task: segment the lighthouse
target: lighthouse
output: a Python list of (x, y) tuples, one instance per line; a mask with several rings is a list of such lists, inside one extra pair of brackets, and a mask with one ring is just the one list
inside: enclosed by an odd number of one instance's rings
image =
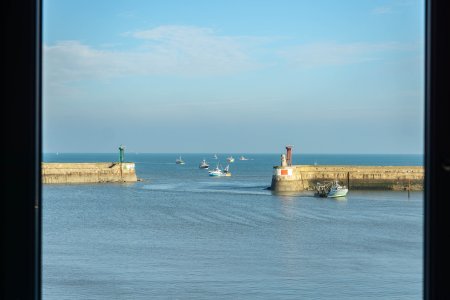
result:
[(119, 162), (122, 163), (124, 162), (124, 153), (125, 147), (122, 145), (120, 145), (119, 148)]
[(293, 145), (286, 145), (286, 160), (287, 166), (292, 166), (292, 151)]

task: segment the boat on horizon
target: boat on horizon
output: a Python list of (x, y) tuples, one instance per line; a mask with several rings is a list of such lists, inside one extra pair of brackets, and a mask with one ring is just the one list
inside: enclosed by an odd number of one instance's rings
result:
[(331, 198), (344, 197), (346, 196), (348, 192), (348, 188), (345, 186), (343, 186), (339, 185), (338, 180), (334, 181), (327, 195), (327, 197)]
[(243, 156), (240, 156), (239, 160), (244, 161), (249, 160), (249, 159)]
[(213, 157), (213, 159), (218, 159), (217, 154), (214, 154)]
[(207, 163), (205, 159), (203, 159), (199, 166), (200, 169), (207, 169), (209, 168), (209, 164)]
[(236, 160), (231, 156), (230, 156), (226, 158), (226, 159), (228, 163), (232, 163)]
[(176, 164), (185, 164), (185, 163), (182, 159), (180, 155), (178, 159), (176, 159)]

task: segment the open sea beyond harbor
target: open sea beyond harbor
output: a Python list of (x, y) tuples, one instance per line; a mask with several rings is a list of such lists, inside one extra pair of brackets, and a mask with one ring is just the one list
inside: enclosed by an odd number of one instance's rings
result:
[[(280, 154), (261, 154), (231, 153), (236, 161), (230, 164), (231, 177), (210, 177), (207, 170), (198, 168), (203, 158), (214, 168), (219, 161), (223, 168), (230, 153), (217, 153), (218, 159), (213, 159), (213, 154), (163, 154), (125, 153), (125, 161), (136, 162), (136, 174), (142, 181), (124, 184), (43, 185), (43, 300), (76, 299), (422, 299), (423, 241), (423, 192), (388, 191), (362, 191), (350, 190), (345, 198), (335, 199), (314, 197), (312, 191), (294, 195), (275, 195), (269, 189), (274, 165), (280, 165)], [(419, 155), (328, 155), (298, 154), (294, 153), (293, 164), (342, 165), (423, 165), (423, 157)], [(44, 154), (44, 162), (118, 162), (118, 154), (60, 154)], [(180, 155), (186, 164), (175, 164)], [(250, 160), (239, 161), (241, 154)]]

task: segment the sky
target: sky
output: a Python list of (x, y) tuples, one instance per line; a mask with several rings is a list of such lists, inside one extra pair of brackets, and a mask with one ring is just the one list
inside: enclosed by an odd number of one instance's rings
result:
[(208, 1), (165, 1), (43, 0), (43, 152), (80, 153), (115, 152), (121, 143), (131, 152), (167, 153), (282, 153), (286, 144), (294, 145), (295, 153), (378, 154), (423, 154), (424, 115), (424, 1), (392, 0), (354, 0)]

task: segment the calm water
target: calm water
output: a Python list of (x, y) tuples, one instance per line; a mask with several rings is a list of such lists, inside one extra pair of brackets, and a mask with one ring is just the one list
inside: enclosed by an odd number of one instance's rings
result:
[[(293, 196), (274, 195), (264, 188), (270, 185), (272, 166), (279, 163), (279, 155), (245, 155), (254, 160), (238, 161), (239, 154), (235, 154), (236, 161), (231, 165), (232, 177), (214, 178), (207, 176), (207, 171), (198, 169), (199, 162), (204, 158), (213, 164), (212, 154), (190, 154), (182, 155), (187, 165), (175, 165), (176, 154), (126, 154), (126, 159), (136, 162), (137, 175), (145, 181), (129, 184), (45, 185), (43, 189), (43, 299), (333, 299), (422, 299), (422, 241), (423, 193), (412, 193), (409, 200), (405, 192), (350, 191), (346, 199), (338, 200), (315, 198), (308, 194)], [(293, 163), (389, 165), (422, 165), (422, 156), (296, 155)], [(44, 161), (116, 161), (118, 154), (46, 154)], [(225, 155), (218, 154), (220, 161), (225, 164)]]

